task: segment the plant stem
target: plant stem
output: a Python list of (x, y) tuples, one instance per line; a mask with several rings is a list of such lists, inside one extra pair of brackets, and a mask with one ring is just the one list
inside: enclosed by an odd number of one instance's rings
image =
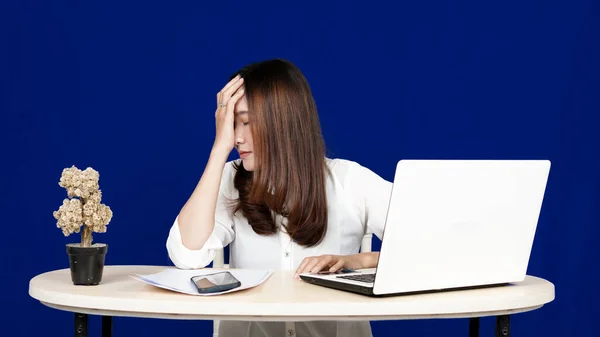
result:
[[(91, 246), (92, 238), (92, 231), (90, 227), (88, 227), (84, 222), (83, 226), (81, 239), (81, 247), (89, 247)], [(83, 198), (81, 198), (82, 206), (82, 213), (83, 211), (83, 207), (87, 201)]]
[(81, 247), (89, 247), (91, 246), (92, 238), (92, 232), (91, 228), (84, 224), (82, 227), (83, 227), (82, 234)]

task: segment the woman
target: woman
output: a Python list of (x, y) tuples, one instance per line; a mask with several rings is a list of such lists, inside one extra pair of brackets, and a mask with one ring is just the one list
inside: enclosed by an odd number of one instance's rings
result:
[[(359, 164), (348, 160), (327, 158), (316, 107), (308, 84), (302, 73), (288, 61), (278, 59), (253, 64), (237, 72), (217, 95), (216, 136), (206, 167), (194, 191), (177, 216), (167, 239), (167, 249), (174, 266), (185, 269), (206, 267), (213, 260), (216, 250), (230, 244), (230, 267), (236, 268), (280, 269), (295, 271), (294, 276), (304, 272), (336, 271), (342, 268), (358, 269), (376, 267), (378, 252), (358, 253), (363, 236), (368, 228), (381, 239), (392, 184)], [(242, 322), (221, 321), (219, 336), (284, 336), (290, 329), (295, 336), (371, 336), (370, 322), (308, 322), (304, 323)], [(233, 147), (239, 153), (240, 159), (226, 162)]]

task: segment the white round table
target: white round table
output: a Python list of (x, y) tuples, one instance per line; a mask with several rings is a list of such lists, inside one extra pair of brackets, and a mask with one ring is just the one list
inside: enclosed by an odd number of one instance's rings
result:
[(96, 286), (76, 286), (72, 284), (69, 268), (43, 273), (30, 280), (29, 295), (49, 307), (75, 313), (76, 324), (75, 336), (82, 337), (87, 335), (87, 315), (103, 315), (103, 336), (111, 336), (113, 316), (173, 319), (281, 321), (334, 320), (394, 320), (436, 318), (470, 318), (470, 336), (477, 336), (479, 331), (479, 317), (496, 316), (497, 333), (501, 336), (510, 336), (509, 318), (511, 314), (535, 310), (554, 300), (554, 285), (543, 279), (530, 276), (520, 283), (497, 287), (375, 298), (313, 285), (293, 278), (292, 272), (276, 271), (262, 284), (254, 288), (217, 296), (193, 296), (178, 293), (152, 286), (130, 277), (134, 274), (150, 274), (174, 267), (156, 266), (105, 266), (102, 282)]

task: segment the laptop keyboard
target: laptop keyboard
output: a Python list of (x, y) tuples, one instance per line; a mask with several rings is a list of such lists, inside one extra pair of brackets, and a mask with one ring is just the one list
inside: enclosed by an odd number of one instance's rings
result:
[(376, 274), (372, 273), (371, 274), (367, 274), (347, 275), (337, 276), (337, 278), (347, 279), (350, 280), (368, 283), (373, 283), (375, 279), (375, 275)]

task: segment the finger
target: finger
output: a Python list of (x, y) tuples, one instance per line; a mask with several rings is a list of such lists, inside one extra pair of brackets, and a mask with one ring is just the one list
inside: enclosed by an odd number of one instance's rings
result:
[(228, 100), (227, 105), (228, 112), (231, 111), (233, 111), (237, 102), (243, 97), (245, 93), (244, 88), (241, 88)]
[(245, 79), (241, 78), (239, 80), (222, 92), (222, 96), (221, 98), (223, 99), (222, 103), (227, 103), (228, 99), (229, 100), (233, 93), (235, 93), (243, 84)]
[(217, 107), (220, 108), (221, 108), (220, 105), (221, 102), (222, 104), (222, 92), (218, 92), (217, 95)]
[(223, 93), (234, 84), (240, 80), (241, 79), (240, 75), (238, 75), (235, 77), (226, 84), (217, 94), (217, 105), (221, 104), (219, 103), (224, 103), (223, 100)]
[(329, 271), (331, 272), (335, 272), (341, 269), (345, 266), (346, 262), (343, 258), (340, 258), (334, 265), (330, 267)]
[(318, 263), (319, 258), (317, 257), (313, 257), (307, 259), (305, 264), (302, 266), (298, 268), (297, 272), (298, 276), (300, 274), (309, 272), (312, 267), (317, 263)]
[(320, 259), (317, 264), (314, 265), (310, 270), (311, 273), (316, 273), (327, 268), (336, 262), (337, 262), (333, 256), (329, 255), (327, 255)]
[(244, 91), (242, 87), (235, 95), (230, 98), (225, 107), (221, 108), (218, 109), (218, 114), (225, 114), (225, 118), (232, 123), (233, 123), (234, 115), (234, 111), (236, 103), (244, 96)]
[(223, 92), (233, 85), (235, 83), (241, 79), (241, 77), (239, 74), (232, 79), (222, 88), (221, 92)]
[(311, 258), (304, 258), (300, 265), (298, 267), (296, 271), (294, 276), (296, 276), (302, 272), (307, 264), (313, 259)]
[(307, 273), (311, 273), (320, 262), (322, 262), (323, 257), (313, 259), (309, 264), (307, 264), (302, 272)]

